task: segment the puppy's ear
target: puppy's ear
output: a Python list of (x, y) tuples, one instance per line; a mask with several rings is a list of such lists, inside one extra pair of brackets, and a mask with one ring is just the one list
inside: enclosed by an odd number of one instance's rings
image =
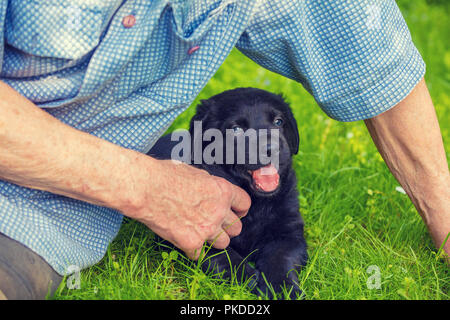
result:
[(194, 122), (196, 121), (200, 121), (203, 123), (202, 124), (207, 121), (208, 116), (212, 106), (214, 103), (212, 99), (207, 99), (209, 100), (201, 100), (200, 104), (196, 106), (196, 112), (192, 118), (191, 117), (189, 132), (190, 130), (191, 135), (193, 134), (194, 126)]
[(299, 149), (299, 135), (297, 123), (289, 105), (285, 100), (283, 96), (280, 93), (279, 97), (280, 96), (285, 105), (283, 112), (286, 119), (286, 129), (284, 134), (289, 146), (291, 153), (291, 155), (297, 154)]
[[(207, 100), (201, 100), (200, 104), (196, 108), (196, 112), (192, 118), (191, 117), (189, 132), (190, 132), (192, 145), (191, 146), (191, 158), (194, 163), (198, 164), (198, 161), (202, 160), (196, 158), (196, 153), (200, 152), (199, 155), (201, 155), (202, 151), (205, 147), (205, 143), (202, 138), (203, 132), (207, 129), (208, 121), (210, 120), (210, 116), (212, 109), (215, 104), (212, 98)], [(201, 121), (201, 131), (194, 130), (195, 126), (195, 122)], [(198, 147), (201, 147), (201, 150), (197, 150)]]

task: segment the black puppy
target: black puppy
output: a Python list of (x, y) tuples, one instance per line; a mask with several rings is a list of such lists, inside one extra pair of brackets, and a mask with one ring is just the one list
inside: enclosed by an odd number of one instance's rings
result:
[[(245, 279), (251, 278), (255, 285), (254, 292), (262, 291), (272, 297), (266, 283), (270, 283), (277, 294), (284, 286), (290, 293), (291, 298), (295, 298), (302, 293), (298, 287), (298, 279), (296, 271), (307, 262), (306, 244), (303, 233), (303, 221), (299, 212), (298, 194), (296, 177), (291, 165), (291, 157), (298, 152), (299, 140), (297, 125), (289, 106), (280, 95), (254, 88), (240, 88), (224, 92), (201, 102), (195, 115), (191, 120), (190, 131), (192, 139), (192, 163), (194, 159), (195, 145), (200, 146), (202, 152), (208, 144), (194, 129), (197, 121), (201, 121), (201, 134), (212, 128), (220, 130), (223, 135), (224, 146), (227, 135), (234, 135), (234, 147), (230, 156), (230, 150), (224, 147), (224, 158), (222, 162), (209, 164), (199, 163), (194, 165), (207, 171), (211, 174), (222, 177), (244, 189), (251, 196), (252, 204), (247, 216), (242, 219), (242, 231), (240, 235), (231, 239), (230, 245), (223, 254), (216, 254), (224, 250), (210, 249), (202, 266), (206, 270), (224, 271), (224, 277), (231, 277), (230, 262), (238, 277), (243, 274)], [(160, 139), (147, 154), (160, 159), (170, 159), (172, 155), (172, 148), (180, 142), (172, 141), (172, 135), (166, 135)], [(266, 142), (259, 138), (252, 140), (245, 137), (244, 163), (237, 161), (238, 146), (236, 140), (251, 128), (257, 133), (264, 131)], [(255, 143), (260, 145), (257, 150), (265, 149), (266, 159), (278, 159), (278, 165), (264, 163), (259, 151), (255, 161), (251, 162), (250, 151)], [(278, 141), (271, 139), (271, 132), (278, 132)], [(247, 262), (253, 262), (255, 267), (251, 267)]]

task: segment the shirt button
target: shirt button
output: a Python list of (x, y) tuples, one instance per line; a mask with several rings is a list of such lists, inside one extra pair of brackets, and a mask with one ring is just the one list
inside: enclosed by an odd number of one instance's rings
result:
[(201, 47), (197, 45), (197, 46), (192, 47), (188, 50), (188, 54), (190, 55), (192, 54), (200, 48)]
[(134, 26), (136, 22), (136, 19), (134, 15), (128, 15), (123, 18), (122, 23), (125, 28), (130, 28)]

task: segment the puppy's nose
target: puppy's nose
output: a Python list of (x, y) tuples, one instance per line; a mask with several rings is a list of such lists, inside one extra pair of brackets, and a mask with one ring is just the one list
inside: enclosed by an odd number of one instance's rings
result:
[(272, 148), (271, 144), (267, 144), (266, 147), (267, 156), (268, 156), (270, 157), (272, 152)]
[(280, 150), (279, 149), (279, 145), (277, 144), (267, 144), (265, 148), (266, 152), (267, 152), (267, 156), (271, 157), (270, 156), (278, 154)]
[(269, 144), (265, 145), (265, 146), (263, 150), (265, 150), (268, 157), (270, 157), (279, 153), (279, 149), (277, 145)]

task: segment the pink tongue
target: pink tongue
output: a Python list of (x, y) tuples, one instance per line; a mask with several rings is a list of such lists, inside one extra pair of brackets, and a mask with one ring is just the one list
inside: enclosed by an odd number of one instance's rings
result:
[(252, 177), (256, 186), (260, 189), (266, 192), (270, 192), (275, 190), (278, 186), (279, 182), (279, 175), (277, 170), (272, 164), (261, 168), (252, 172)]

